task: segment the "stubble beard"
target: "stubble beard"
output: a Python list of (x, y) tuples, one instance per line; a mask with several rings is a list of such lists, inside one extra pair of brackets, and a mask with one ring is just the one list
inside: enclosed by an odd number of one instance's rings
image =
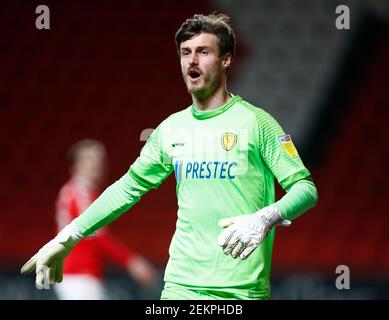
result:
[(200, 99), (205, 99), (212, 95), (216, 91), (220, 84), (221, 80), (221, 79), (217, 78), (212, 79), (208, 79), (208, 81), (205, 81), (205, 79), (201, 79), (202, 83), (194, 85), (188, 83), (190, 80), (186, 83), (188, 93)]

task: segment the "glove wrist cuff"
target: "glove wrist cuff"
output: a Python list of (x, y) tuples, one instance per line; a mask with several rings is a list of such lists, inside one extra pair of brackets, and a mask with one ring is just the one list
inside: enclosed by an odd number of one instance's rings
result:
[(74, 223), (71, 223), (67, 225), (57, 234), (57, 236), (53, 239), (59, 243), (60, 243), (66, 247), (73, 247), (84, 237), (80, 231), (78, 229)]
[(281, 212), (275, 205), (270, 205), (258, 211), (257, 214), (262, 223), (264, 223), (266, 227), (271, 228), (274, 226), (280, 225), (285, 223), (289, 224), (291, 223), (287, 220), (283, 220)]

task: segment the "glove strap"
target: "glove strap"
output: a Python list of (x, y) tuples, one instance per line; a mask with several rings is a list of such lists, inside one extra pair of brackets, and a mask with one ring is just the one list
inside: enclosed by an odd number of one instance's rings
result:
[(56, 241), (62, 244), (66, 247), (73, 247), (84, 237), (73, 222), (64, 227), (57, 235), (54, 239)]
[(289, 226), (291, 223), (291, 221), (283, 219), (281, 213), (281, 212), (275, 205), (271, 205), (262, 209), (258, 212), (259, 218), (266, 227), (270, 229), (275, 226), (281, 225), (284, 226)]

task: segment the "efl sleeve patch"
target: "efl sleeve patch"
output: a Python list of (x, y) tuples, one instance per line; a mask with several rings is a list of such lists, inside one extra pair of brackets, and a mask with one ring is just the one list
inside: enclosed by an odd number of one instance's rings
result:
[(279, 137), (279, 140), (285, 152), (288, 156), (292, 158), (296, 158), (298, 154), (296, 149), (293, 143), (290, 135), (287, 135)]

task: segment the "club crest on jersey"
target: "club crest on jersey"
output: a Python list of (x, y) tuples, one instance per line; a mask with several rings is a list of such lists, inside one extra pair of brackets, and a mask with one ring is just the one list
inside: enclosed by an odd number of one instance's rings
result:
[(297, 157), (298, 154), (296, 149), (293, 143), (290, 135), (285, 135), (280, 137), (279, 138), (280, 142), (285, 152), (288, 156), (293, 158)]
[(223, 148), (227, 151), (228, 151), (232, 150), (235, 146), (237, 142), (237, 134), (227, 132), (223, 134), (222, 135), (221, 143)]

